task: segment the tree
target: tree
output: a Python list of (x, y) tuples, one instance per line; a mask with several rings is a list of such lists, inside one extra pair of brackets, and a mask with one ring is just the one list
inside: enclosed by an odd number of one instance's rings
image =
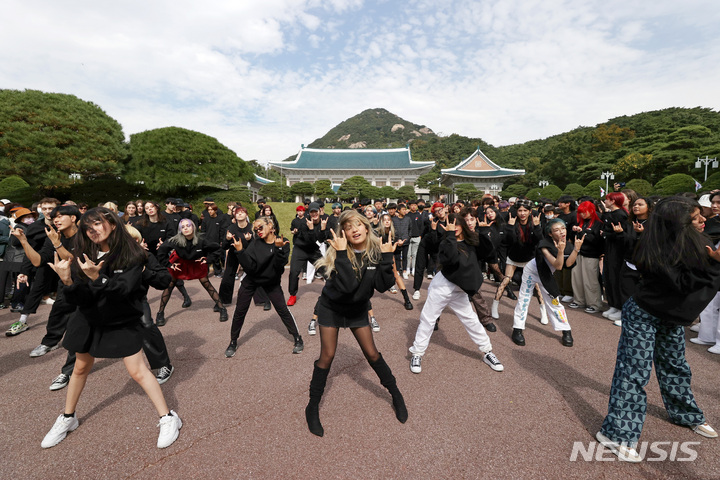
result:
[(652, 184), (645, 180), (641, 179), (633, 179), (626, 183), (626, 188), (634, 190), (638, 195), (643, 196), (647, 196), (652, 194), (653, 189)]
[(465, 183), (467, 184), (459, 184), (455, 186), (454, 192), (458, 199), (465, 201), (468, 201), (483, 195), (473, 184)]
[(176, 127), (166, 127), (132, 135), (130, 139), (131, 159), (128, 165), (127, 177), (129, 181), (143, 182), (150, 191), (165, 193), (174, 192), (178, 189), (192, 191), (196, 189), (202, 184), (207, 184), (229, 188), (230, 184), (237, 182), (244, 183), (254, 179), (252, 168), (241, 159), (231, 150), (212, 137), (198, 132)]
[(315, 195), (319, 198), (326, 199), (324, 198), (332, 199), (337, 197), (337, 194), (331, 189), (332, 185), (330, 180), (322, 179), (320, 180), (316, 180), (313, 185)]
[(617, 161), (613, 170), (618, 178), (629, 177), (639, 178), (647, 180), (653, 176), (663, 166), (658, 162), (653, 160), (653, 154), (642, 154), (637, 152), (633, 152), (626, 155)]
[(595, 151), (614, 151), (620, 149), (622, 145), (622, 143), (635, 137), (635, 132), (628, 128), (624, 128), (614, 124), (604, 124), (599, 126), (592, 132), (592, 138), (593, 142), (592, 146)]
[[(703, 190), (707, 190), (720, 189), (720, 172), (716, 172), (708, 177), (708, 178), (703, 184)], [(2, 191), (2, 185), (0, 182), (0, 191)]]
[(434, 185), (429, 188), (429, 192), (431, 196), (439, 197), (442, 195), (446, 195), (450, 192), (450, 188), (447, 187), (442, 185)]
[(674, 174), (666, 177), (657, 182), (654, 187), (654, 193), (658, 195), (672, 195), (684, 192), (695, 192), (695, 180), (690, 175), (682, 174)]
[[(598, 180), (594, 180), (587, 184), (584, 190), (584, 195), (589, 196), (597, 200), (601, 200), (601, 189), (605, 191), (606, 184), (604, 180), (596, 179)], [(608, 192), (604, 192), (607, 194)]]
[(564, 195), (568, 195), (572, 196), (576, 200), (584, 195), (584, 188), (580, 185), (576, 183), (569, 183), (563, 192)]
[(501, 192), (501, 197), (504, 199), (508, 199), (512, 197), (516, 197), (520, 196), (525, 195), (528, 190), (526, 186), (519, 184), (515, 184), (507, 187)]
[(542, 189), (538, 187), (537, 187), (530, 190), (526, 193), (527, 198), (533, 202), (537, 202), (542, 196)]
[(433, 185), (437, 184), (440, 177), (439, 173), (431, 170), (430, 172), (421, 175), (416, 179), (415, 186), (421, 189), (426, 189)]
[(368, 185), (360, 188), (360, 198), (373, 199), (378, 198), (382, 196), (382, 192), (380, 188), (372, 185)]
[(58, 189), (67, 188), (73, 184), (106, 176), (113, 177), (118, 175), (127, 156), (127, 151), (121, 125), (96, 105), (82, 100), (72, 95), (48, 93), (32, 90), (21, 91), (11, 90), (0, 90), (0, 171), (4, 175), (17, 175), (44, 193), (50, 193)]
[(563, 193), (561, 189), (555, 185), (549, 185), (541, 190), (541, 197), (556, 201)]
[(404, 185), (397, 189), (397, 192), (398, 198), (410, 199), (414, 199), (416, 197), (416, 193), (414, 188), (412, 186), (408, 185)]
[[(0, 183), (0, 190), (2, 197), (18, 203), (30, 205), (33, 194), (37, 192), (36, 189), (32, 189), (28, 183), (20, 177), (16, 175), (12, 175), (3, 179)], [(5, 215), (9, 217), (9, 212), (5, 211)]]
[(295, 196), (308, 197), (315, 193), (315, 189), (313, 185), (308, 182), (298, 182), (290, 187), (290, 193)]
[(354, 177), (347, 178), (341, 185), (338, 190), (338, 195), (344, 200), (348, 201), (356, 199), (360, 196), (361, 188), (371, 185), (364, 177), (360, 176), (352, 176)]
[(384, 198), (390, 199), (394, 199), (398, 198), (398, 193), (397, 191), (394, 187), (387, 185), (386, 186), (380, 187), (381, 197)]

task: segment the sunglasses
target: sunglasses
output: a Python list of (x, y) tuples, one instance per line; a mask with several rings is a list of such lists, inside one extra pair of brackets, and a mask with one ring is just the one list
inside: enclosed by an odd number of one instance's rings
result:
[(256, 233), (262, 230), (267, 226), (265, 225), (259, 227), (255, 227), (254, 226), (253, 231)]

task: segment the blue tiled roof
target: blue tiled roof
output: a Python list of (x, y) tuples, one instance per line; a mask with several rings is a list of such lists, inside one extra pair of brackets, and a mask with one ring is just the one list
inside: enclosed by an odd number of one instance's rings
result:
[(259, 183), (265, 185), (263, 184), (273, 183), (274, 181), (268, 179), (255, 174), (255, 181)]
[[(526, 170), (520, 169), (508, 169), (500, 167), (489, 159), (479, 148), (466, 159), (456, 166), (451, 168), (441, 170), (441, 175), (446, 176), (476, 178), (491, 178), (524, 175)], [(482, 163), (488, 168), (480, 169), (473, 169), (468, 165), (476, 159)]]
[(328, 169), (341, 170), (403, 170), (432, 167), (434, 162), (413, 162), (408, 148), (384, 149), (321, 149), (303, 148), (293, 162), (271, 162), (270, 165), (276, 169), (290, 169), (324, 170)]

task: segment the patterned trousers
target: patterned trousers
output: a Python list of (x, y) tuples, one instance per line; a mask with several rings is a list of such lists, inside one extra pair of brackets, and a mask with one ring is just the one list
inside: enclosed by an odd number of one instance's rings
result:
[(644, 387), (648, 384), (654, 362), (662, 398), (670, 419), (674, 423), (687, 426), (695, 426), (705, 422), (704, 414), (695, 401), (690, 385), (691, 381), (691, 372), (685, 357), (685, 339), (683, 327), (664, 323), (658, 318), (641, 309), (631, 296), (622, 308), (622, 330), (618, 346), (616, 365), (612, 382), (607, 415), (601, 427), (601, 432), (611, 440), (633, 446), (637, 444), (644, 424), (647, 408), (647, 398)]

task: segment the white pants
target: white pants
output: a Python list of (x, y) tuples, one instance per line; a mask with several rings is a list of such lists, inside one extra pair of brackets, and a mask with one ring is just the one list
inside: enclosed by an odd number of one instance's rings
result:
[(549, 309), (549, 317), (555, 331), (563, 331), (571, 329), (567, 318), (566, 312), (563, 306), (557, 298), (552, 298), (540, 281), (536, 261), (533, 260), (524, 267), (522, 279), (518, 296), (518, 300), (514, 312), (513, 328), (524, 329), (528, 313), (529, 305), (532, 299), (533, 292), (537, 283), (546, 306), (538, 305), (542, 308)]
[(461, 321), (473, 341), (484, 354), (492, 350), (490, 339), (472, 307), (467, 293), (444, 277), (440, 271), (434, 277), (428, 288), (427, 298), (421, 313), (420, 320), (413, 345), (408, 349), (412, 354), (422, 356), (427, 348), (437, 320), (445, 307), (449, 306)]
[(697, 338), (704, 342), (720, 344), (720, 293), (718, 293), (708, 305), (700, 314), (700, 326)]

